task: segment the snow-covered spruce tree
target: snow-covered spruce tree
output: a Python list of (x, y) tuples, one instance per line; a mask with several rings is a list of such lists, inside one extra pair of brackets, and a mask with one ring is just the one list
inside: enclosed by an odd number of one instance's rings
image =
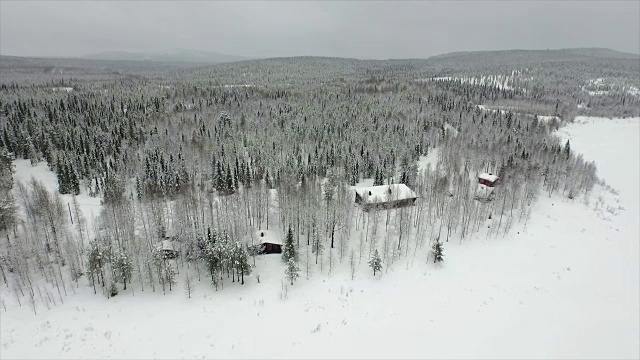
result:
[(377, 249), (376, 248), (373, 255), (369, 261), (369, 265), (372, 269), (375, 277), (376, 273), (382, 270), (382, 259), (381, 259)]
[(432, 255), (434, 259), (434, 263), (440, 262), (443, 261), (443, 246), (439, 239), (438, 237), (432, 246)]
[(293, 285), (295, 280), (299, 277), (299, 272), (300, 270), (296, 261), (292, 258), (288, 260), (287, 266), (285, 270), (285, 273), (288, 280), (290, 280), (291, 285)]
[(282, 255), (283, 260), (287, 263), (290, 259), (294, 259), (297, 263), (298, 259), (298, 255), (297, 250), (294, 243), (294, 237), (293, 232), (291, 227), (289, 227), (285, 240), (284, 247)]

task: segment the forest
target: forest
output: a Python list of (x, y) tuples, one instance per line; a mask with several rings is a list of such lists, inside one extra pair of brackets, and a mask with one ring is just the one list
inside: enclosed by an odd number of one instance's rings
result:
[[(36, 302), (54, 303), (79, 287), (92, 287), (95, 293), (110, 297), (132, 288), (163, 293), (204, 280), (222, 292), (226, 283), (247, 282), (260, 251), (250, 239), (257, 229), (274, 229), (283, 233), (287, 283), (333, 272), (339, 267), (370, 267), (374, 276), (387, 270), (400, 260), (446, 261), (446, 244), (454, 233), (463, 241), (474, 241), (474, 234), (489, 227), (488, 236), (502, 237), (517, 223), (526, 223), (539, 196), (561, 196), (571, 199), (585, 198), (598, 181), (596, 166), (571, 150), (570, 142), (561, 143), (552, 133), (578, 115), (617, 117), (640, 116), (640, 94), (636, 59), (609, 59), (572, 54), (542, 53), (523, 58), (481, 53), (423, 60), (372, 61), (311, 57), (263, 59), (208, 66), (78, 60), (72, 61), (2, 57), (0, 91), (0, 274), (2, 283), (18, 301), (36, 309)], [(366, 212), (354, 204), (354, 187), (404, 183), (419, 196), (414, 206)], [(39, 179), (14, 183), (14, 161), (27, 158), (34, 166), (44, 161), (57, 178), (57, 191), (53, 192)], [(478, 174), (495, 173), (501, 179), (490, 201), (478, 201)], [(100, 199), (101, 211), (90, 216), (78, 198), (83, 195)], [(167, 240), (175, 244), (179, 257), (169, 260), (158, 245)], [(190, 274), (178, 285), (177, 274)]]

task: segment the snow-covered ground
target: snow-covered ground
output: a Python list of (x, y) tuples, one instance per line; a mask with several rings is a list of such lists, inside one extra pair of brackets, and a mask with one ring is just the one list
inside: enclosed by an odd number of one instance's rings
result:
[[(57, 175), (50, 170), (46, 161), (39, 162), (36, 166), (32, 166), (29, 160), (19, 159), (13, 162), (15, 172), (13, 177), (16, 184), (20, 182), (26, 185), (34, 178), (42, 183), (50, 193), (57, 193)], [(92, 230), (94, 226), (94, 222), (99, 216), (102, 210), (101, 198), (96, 197), (92, 197), (88, 195), (85, 188), (81, 186), (81, 193), (76, 196), (80, 211), (82, 212), (86, 229)], [(63, 204), (73, 206), (73, 195), (61, 195)], [(14, 186), (14, 192), (18, 190)]]
[[(572, 148), (598, 163), (599, 174), (617, 193), (598, 186), (587, 206), (582, 199), (570, 200), (542, 195), (528, 223), (515, 225), (508, 236), (495, 238), (477, 234), (461, 243), (455, 238), (444, 244), (445, 262), (437, 267), (421, 258), (400, 263), (375, 279), (363, 263), (352, 281), (347, 259), (330, 274), (316, 270), (307, 281), (303, 270), (301, 279), (283, 291), (284, 265), (277, 254), (260, 257), (254, 274), (243, 286), (226, 281), (224, 290), (216, 292), (204, 275), (189, 300), (179, 277), (178, 289), (163, 295), (161, 291), (127, 292), (110, 299), (94, 294), (90, 286), (83, 287), (50, 310), (41, 307), (36, 316), (28, 306), (19, 307), (6, 297), (6, 309), (0, 309), (0, 358), (242, 358), (325, 358), (329, 357), (394, 358), (640, 358), (639, 270), (640, 120), (609, 120), (578, 118), (576, 123), (560, 130), (559, 136), (570, 139)], [(434, 159), (424, 158), (425, 165)]]

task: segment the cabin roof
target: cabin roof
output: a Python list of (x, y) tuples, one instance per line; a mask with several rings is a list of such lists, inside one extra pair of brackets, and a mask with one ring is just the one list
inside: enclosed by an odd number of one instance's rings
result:
[(269, 230), (259, 230), (254, 233), (255, 239), (257, 239), (258, 243), (263, 244), (267, 243), (279, 245), (283, 245), (282, 239), (280, 235), (277, 231)]
[(367, 203), (380, 203), (389, 201), (409, 199), (417, 197), (414, 191), (404, 184), (391, 184), (389, 185), (385, 185), (366, 187), (359, 187), (354, 189), (359, 196)]
[(483, 179), (492, 182), (494, 182), (498, 180), (498, 176), (488, 173), (483, 173), (479, 175), (479, 179)]
[(157, 249), (160, 250), (171, 250), (171, 251), (175, 250), (174, 244), (173, 241), (164, 239), (166, 240), (164, 240), (160, 241), (157, 245)]

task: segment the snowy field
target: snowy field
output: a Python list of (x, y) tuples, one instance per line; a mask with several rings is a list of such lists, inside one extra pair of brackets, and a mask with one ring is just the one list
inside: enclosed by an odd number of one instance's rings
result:
[[(572, 149), (597, 162), (599, 174), (614, 191), (598, 185), (589, 200), (541, 196), (528, 223), (515, 225), (508, 236), (496, 238), (478, 234), (460, 244), (456, 237), (444, 244), (445, 262), (437, 267), (423, 258), (398, 264), (375, 279), (363, 262), (352, 281), (347, 261), (335, 268), (331, 275), (315, 272), (308, 281), (303, 277), (293, 286), (283, 289), (284, 266), (278, 254), (260, 257), (255, 272), (243, 286), (225, 281), (225, 290), (216, 292), (204, 276), (189, 299), (178, 277), (178, 289), (163, 295), (145, 287), (145, 292), (125, 292), (111, 299), (95, 294), (90, 286), (81, 287), (49, 311), (41, 305), (36, 316), (29, 306), (18, 307), (0, 286), (0, 294), (6, 301), (6, 309), (0, 309), (0, 358), (330, 358), (640, 358), (640, 258), (639, 254), (640, 178), (640, 120), (613, 120), (578, 118), (575, 123), (559, 130), (561, 139), (570, 139)], [(432, 163), (437, 157), (435, 152), (422, 163)]]

